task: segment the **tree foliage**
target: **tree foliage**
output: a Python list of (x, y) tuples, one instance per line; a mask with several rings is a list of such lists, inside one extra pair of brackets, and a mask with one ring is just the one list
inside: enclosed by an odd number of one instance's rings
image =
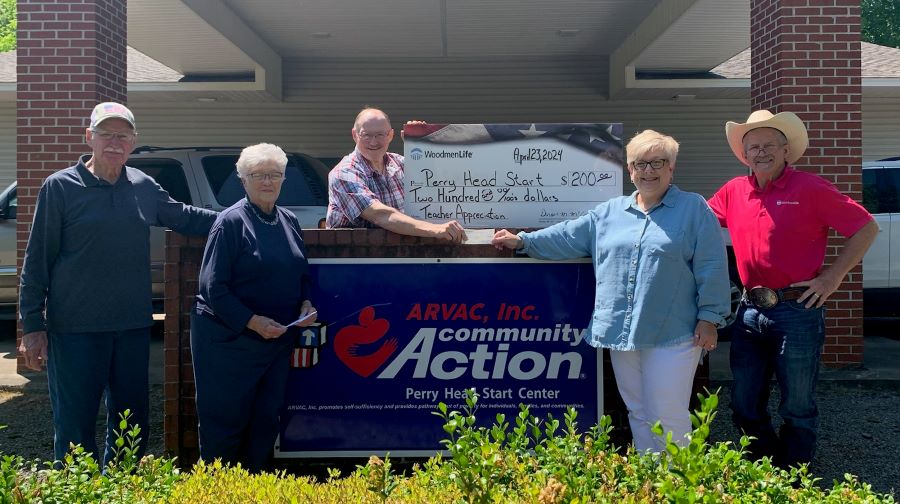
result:
[(863, 41), (885, 46), (900, 48), (900, 0), (861, 0), (861, 36)]
[(12, 50), (16, 48), (16, 32), (17, 26), (16, 11), (16, 0), (0, 0), (0, 52)]

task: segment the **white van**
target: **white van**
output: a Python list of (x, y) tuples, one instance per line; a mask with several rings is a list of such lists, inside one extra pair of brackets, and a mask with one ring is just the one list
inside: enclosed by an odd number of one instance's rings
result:
[(867, 320), (900, 320), (900, 156), (877, 161), (863, 163), (863, 203), (867, 210), (874, 215), (880, 229), (875, 241), (864, 257), (863, 262), (864, 311)]

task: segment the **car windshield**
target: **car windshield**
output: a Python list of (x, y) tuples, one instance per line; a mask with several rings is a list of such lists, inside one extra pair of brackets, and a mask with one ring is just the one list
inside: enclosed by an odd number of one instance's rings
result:
[[(289, 155), (285, 173), (285, 178), (277, 204), (281, 206), (327, 206), (327, 192), (324, 183), (313, 168), (307, 161), (296, 155)], [(211, 155), (203, 157), (202, 161), (204, 172), (219, 204), (226, 207), (233, 204), (246, 194), (237, 176), (236, 169), (236, 162), (239, 155)]]

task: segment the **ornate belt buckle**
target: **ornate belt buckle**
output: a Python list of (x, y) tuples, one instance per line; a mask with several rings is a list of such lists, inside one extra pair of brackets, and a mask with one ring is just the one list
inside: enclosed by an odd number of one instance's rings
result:
[(779, 300), (778, 295), (774, 290), (766, 287), (758, 286), (750, 289), (748, 292), (748, 300), (756, 307), (764, 309), (768, 309), (777, 305)]

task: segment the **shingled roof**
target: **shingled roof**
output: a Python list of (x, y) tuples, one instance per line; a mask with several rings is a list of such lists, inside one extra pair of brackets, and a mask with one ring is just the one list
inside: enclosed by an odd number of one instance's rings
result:
[[(127, 50), (127, 81), (133, 83), (158, 83), (179, 82), (183, 75), (129, 46)], [(16, 50), (0, 53), (0, 82), (16, 83)]]
[[(900, 49), (862, 42), (862, 77), (869, 78), (893, 78), (900, 77)], [(748, 48), (713, 69), (710, 72), (726, 78), (750, 78), (751, 66), (751, 50)]]

